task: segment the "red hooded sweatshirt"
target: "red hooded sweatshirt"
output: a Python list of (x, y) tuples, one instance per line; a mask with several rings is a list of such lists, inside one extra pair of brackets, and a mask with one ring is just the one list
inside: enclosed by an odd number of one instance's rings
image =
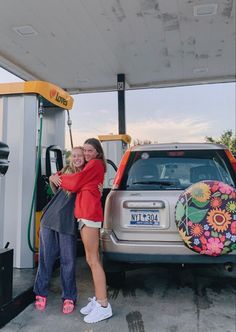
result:
[(61, 187), (66, 190), (77, 193), (75, 203), (74, 215), (77, 219), (81, 219), (80, 218), (99, 222), (103, 221), (103, 213), (101, 201), (101, 195), (97, 185), (103, 183), (105, 170), (104, 168), (103, 161), (99, 159), (91, 159), (86, 165), (82, 171), (77, 173), (71, 174), (64, 174), (60, 176), (61, 180), (62, 180)]

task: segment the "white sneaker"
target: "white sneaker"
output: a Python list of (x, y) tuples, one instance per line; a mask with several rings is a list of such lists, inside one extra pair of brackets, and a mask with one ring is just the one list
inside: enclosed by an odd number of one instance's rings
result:
[(88, 315), (84, 317), (84, 321), (87, 323), (95, 323), (103, 320), (108, 318), (112, 316), (112, 310), (110, 304), (108, 303), (107, 307), (102, 307), (96, 300), (94, 308), (92, 310)]
[(88, 304), (80, 309), (80, 313), (84, 315), (88, 315), (93, 309), (95, 306), (96, 302), (96, 298), (94, 297), (92, 298), (88, 298), (89, 302)]

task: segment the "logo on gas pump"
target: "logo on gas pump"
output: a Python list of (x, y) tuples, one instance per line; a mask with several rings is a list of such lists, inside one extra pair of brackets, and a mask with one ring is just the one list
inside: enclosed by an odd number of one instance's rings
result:
[(67, 106), (68, 103), (66, 99), (59, 94), (56, 89), (51, 89), (50, 92), (50, 98), (52, 98), (56, 100), (58, 102), (64, 105), (65, 106)]

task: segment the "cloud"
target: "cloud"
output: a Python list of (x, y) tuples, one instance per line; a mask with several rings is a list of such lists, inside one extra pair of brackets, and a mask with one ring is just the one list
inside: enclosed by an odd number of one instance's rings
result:
[(109, 115), (110, 114), (110, 110), (108, 109), (104, 109), (106, 108), (98, 110), (98, 113), (104, 114), (108, 114)]
[[(201, 121), (193, 118), (187, 118), (182, 120), (179, 118), (160, 118), (160, 119), (141, 121), (129, 123), (127, 125), (127, 134), (129, 134), (133, 140), (137, 139), (144, 140), (149, 140), (152, 142), (164, 143), (177, 142), (203, 142), (205, 137), (209, 134), (210, 127), (208, 122)], [(92, 124), (92, 128), (84, 127), (80, 129), (77, 128), (73, 130), (72, 129), (74, 145), (82, 145), (85, 140), (89, 137), (98, 137), (99, 135), (118, 134), (118, 126), (115, 121), (108, 123), (102, 123), (97, 120)], [(66, 145), (67, 149), (71, 149), (68, 132), (66, 135)]]
[(149, 120), (142, 122), (133, 122), (128, 125), (127, 131), (133, 139), (147, 140), (151, 140), (153, 142), (163, 143), (178, 142), (203, 142), (205, 137), (208, 133), (209, 127), (210, 129), (208, 122), (203, 122), (190, 118), (182, 120), (178, 118), (174, 119), (173, 118), (169, 119), (163, 118), (162, 120), (161, 118), (158, 120)]
[[(109, 123), (111, 124), (106, 123), (102, 123), (98, 121), (95, 120), (95, 121), (89, 128), (85, 126), (84, 127), (80, 129), (81, 128), (72, 129), (73, 145), (75, 146), (79, 145), (83, 145), (84, 142), (87, 138), (92, 137), (98, 138), (99, 135), (103, 135), (116, 134), (118, 133), (118, 128), (116, 123)], [(69, 134), (70, 133), (66, 132), (65, 140), (66, 142), (65, 144), (67, 149), (70, 149), (70, 141)]]

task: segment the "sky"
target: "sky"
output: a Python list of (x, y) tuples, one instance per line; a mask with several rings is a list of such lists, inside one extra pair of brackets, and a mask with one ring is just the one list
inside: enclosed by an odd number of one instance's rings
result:
[[(227, 130), (232, 130), (236, 135), (236, 113), (235, 106), (236, 102), (235, 91), (236, 83), (225, 83), (223, 84), (212, 84), (170, 88), (152, 89), (147, 89), (132, 91), (126, 91), (125, 96), (126, 128), (126, 133), (132, 137), (131, 146), (134, 140), (148, 141), (161, 143), (180, 142), (204, 142), (207, 135), (217, 139)], [(96, 137), (99, 135), (118, 134), (118, 97), (117, 92), (94, 93), (74, 95), (74, 104), (70, 114), (72, 122), (72, 133), (74, 146), (78, 145), (82, 145), (86, 138), (91, 137)], [(0, 69), (0, 83), (17, 82), (22, 80), (1, 68)], [(70, 143), (68, 130), (68, 126), (66, 129), (66, 148), (70, 150)]]

